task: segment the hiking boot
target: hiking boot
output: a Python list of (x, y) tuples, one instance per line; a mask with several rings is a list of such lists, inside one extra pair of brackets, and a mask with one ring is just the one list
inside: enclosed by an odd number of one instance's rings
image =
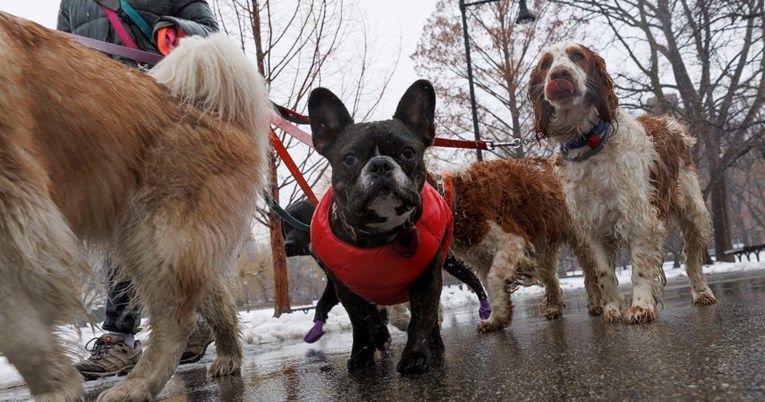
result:
[[(135, 348), (130, 348), (125, 344), (123, 336), (109, 334), (105, 334), (100, 337), (91, 339), (86, 345), (86, 349), (91, 352), (91, 356), (75, 364), (76, 369), (81, 373), (86, 380), (93, 380), (104, 377), (128, 374), (137, 363), (141, 356), (141, 350), (140, 341), (135, 341)], [(88, 346), (94, 342), (93, 347), (89, 349)]]
[(208, 346), (214, 340), (212, 332), (209, 327), (205, 322), (198, 320), (197, 323), (196, 329), (190, 334), (186, 348), (182, 355), (179, 363), (184, 364), (196, 362), (200, 360), (204, 355)]

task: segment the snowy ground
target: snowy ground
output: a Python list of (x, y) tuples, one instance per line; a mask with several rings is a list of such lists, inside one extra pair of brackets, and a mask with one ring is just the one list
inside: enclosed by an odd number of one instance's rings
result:
[[(272, 309), (239, 313), (245, 339), (248, 344), (259, 344), (289, 341), (299, 341), (312, 326), (313, 311), (305, 313), (299, 311), (289, 314), (284, 314), (279, 318), (274, 318)], [(445, 310), (475, 304), (477, 317), (478, 301), (474, 294), (464, 287), (451, 286), (443, 289), (441, 300)], [(67, 345), (80, 352), (81, 356), (86, 356), (85, 343), (92, 338), (100, 335), (100, 331), (88, 329), (77, 330), (70, 327), (61, 327), (61, 338)], [(327, 334), (351, 330), (350, 320), (342, 305), (333, 308), (324, 327)], [(746, 262), (718, 263), (704, 268), (705, 274), (761, 269), (765, 269), (765, 262)], [(6, 389), (24, 385), (23, 380), (16, 370), (4, 357), (0, 356), (0, 389)], [(568, 290), (584, 288), (582, 277), (567, 277), (560, 280), (564, 293)], [(542, 295), (543, 290), (540, 286), (521, 287), (514, 293), (514, 297)], [(684, 269), (671, 269), (671, 263), (664, 266), (668, 279), (686, 276)], [(629, 269), (619, 273), (619, 284), (630, 283)], [(148, 331), (143, 331), (137, 335), (145, 346)], [(445, 321), (444, 326), (450, 325)]]

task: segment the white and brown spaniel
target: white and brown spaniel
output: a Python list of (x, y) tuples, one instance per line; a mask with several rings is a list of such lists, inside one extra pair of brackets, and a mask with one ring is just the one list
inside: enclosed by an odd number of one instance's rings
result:
[[(556, 154), (556, 172), (561, 179), (570, 213), (575, 223), (586, 235), (594, 254), (598, 286), (588, 291), (600, 291), (605, 321), (637, 323), (655, 320), (657, 303), (661, 302), (663, 288), (666, 281), (662, 268), (664, 240), (668, 219), (677, 224), (685, 240), (686, 271), (690, 279), (693, 301), (697, 304), (711, 304), (717, 301), (707, 284), (702, 269), (705, 248), (711, 235), (711, 221), (703, 199), (692, 155), (694, 140), (687, 132), (684, 126), (669, 116), (632, 116), (620, 108), (603, 58), (586, 47), (571, 43), (560, 43), (548, 48), (530, 75), (529, 96), (535, 111), (535, 129), (540, 136), (551, 138), (560, 144)], [(614, 271), (616, 254), (619, 244), (627, 244), (631, 253), (633, 294), (630, 308), (625, 312)]]

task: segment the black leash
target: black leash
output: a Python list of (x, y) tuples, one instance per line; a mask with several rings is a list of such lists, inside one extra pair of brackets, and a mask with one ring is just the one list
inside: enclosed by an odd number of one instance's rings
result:
[(307, 232), (310, 232), (310, 225), (303, 222), (299, 220), (293, 216), (288, 212), (281, 207), (270, 195), (263, 195), (269, 207), (275, 212), (286, 222), (290, 225), (299, 230)]

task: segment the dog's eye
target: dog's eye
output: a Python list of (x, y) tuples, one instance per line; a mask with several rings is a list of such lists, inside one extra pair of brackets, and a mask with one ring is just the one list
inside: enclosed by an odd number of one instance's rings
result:
[(350, 153), (348, 153), (343, 157), (342, 161), (344, 165), (349, 167), (355, 164), (357, 160), (357, 159), (354, 154)]
[(541, 64), (541, 68), (544, 70), (550, 68), (551, 64), (551, 62), (549, 61), (545, 61)]
[(401, 153), (401, 157), (406, 160), (411, 160), (415, 155), (415, 151), (412, 147), (407, 147), (403, 149)]
[(584, 55), (580, 52), (575, 52), (571, 55), (571, 59), (574, 61), (579, 61), (583, 59), (584, 59)]

